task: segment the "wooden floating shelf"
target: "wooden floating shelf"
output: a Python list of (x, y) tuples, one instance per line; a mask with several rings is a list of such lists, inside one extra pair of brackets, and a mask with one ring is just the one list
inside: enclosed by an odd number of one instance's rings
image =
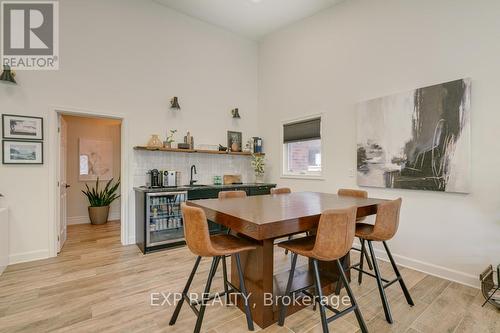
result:
[[(195, 149), (188, 149), (166, 148), (153, 148), (145, 146), (134, 146), (134, 150), (157, 151), (161, 152), (184, 153), (193, 153), (204, 154), (227, 155), (246, 156), (250, 156), (253, 154), (249, 152), (231, 152), (211, 150)], [(265, 153), (256, 153), (255, 155), (261, 156), (265, 156)]]

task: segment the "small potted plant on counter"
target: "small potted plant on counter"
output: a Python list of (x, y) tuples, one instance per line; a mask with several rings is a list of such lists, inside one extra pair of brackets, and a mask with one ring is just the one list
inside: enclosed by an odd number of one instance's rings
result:
[(255, 175), (256, 181), (254, 182), (259, 183), (263, 183), (264, 173), (265, 173), (264, 169), (265, 163), (264, 156), (262, 155), (256, 154), (252, 154), (252, 158), (251, 165), (253, 167)]
[(97, 225), (106, 223), (108, 219), (110, 204), (115, 200), (121, 196), (116, 193), (121, 181), (119, 180), (112, 186), (113, 178), (109, 180), (104, 189), (99, 192), (99, 178), (97, 178), (95, 188), (90, 189), (86, 183), (86, 191), (82, 190), (89, 202), (90, 206), (88, 207), (89, 215), (92, 224)]

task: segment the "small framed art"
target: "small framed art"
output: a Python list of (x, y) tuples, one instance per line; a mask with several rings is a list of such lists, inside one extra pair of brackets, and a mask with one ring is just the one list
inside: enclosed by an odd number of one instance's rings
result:
[(3, 164), (43, 164), (43, 142), (29, 141), (3, 140), (3, 156), (2, 160)]
[(17, 139), (22, 140), (43, 140), (43, 118), (39, 117), (22, 116), (18, 115), (2, 114), (2, 126), (3, 138), (11, 140)]
[(228, 149), (233, 152), (240, 152), (242, 148), (242, 132), (227, 131), (227, 139)]

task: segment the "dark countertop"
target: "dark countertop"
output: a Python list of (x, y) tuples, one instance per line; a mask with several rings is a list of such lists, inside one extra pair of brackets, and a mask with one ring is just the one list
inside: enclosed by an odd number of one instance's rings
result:
[(229, 188), (240, 188), (259, 187), (263, 186), (268, 187), (275, 187), (277, 184), (267, 183), (245, 183), (241, 184), (220, 185), (188, 186), (190, 185), (174, 187), (154, 188), (148, 188), (144, 186), (138, 187), (134, 187), (134, 190), (138, 192), (151, 193), (157, 192), (180, 191), (188, 191), (210, 189), (219, 189), (223, 190)]

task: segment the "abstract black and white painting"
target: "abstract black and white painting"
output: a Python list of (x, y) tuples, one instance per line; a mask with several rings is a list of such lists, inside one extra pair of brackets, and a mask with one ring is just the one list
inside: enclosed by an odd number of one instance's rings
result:
[(471, 79), (462, 79), (375, 99), (359, 104), (357, 112), (357, 173), (358, 185), (364, 186), (465, 193), (469, 193), (470, 171), (470, 101)]

